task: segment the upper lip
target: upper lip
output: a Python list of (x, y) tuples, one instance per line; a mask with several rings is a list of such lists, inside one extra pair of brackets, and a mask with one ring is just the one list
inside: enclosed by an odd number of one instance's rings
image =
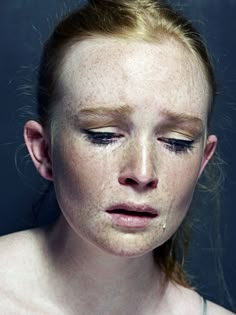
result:
[(148, 213), (154, 216), (157, 216), (158, 214), (158, 210), (146, 204), (142, 204), (126, 203), (119, 203), (121, 204), (116, 204), (110, 207), (105, 211), (107, 212), (111, 212), (117, 210), (122, 210), (144, 213)]

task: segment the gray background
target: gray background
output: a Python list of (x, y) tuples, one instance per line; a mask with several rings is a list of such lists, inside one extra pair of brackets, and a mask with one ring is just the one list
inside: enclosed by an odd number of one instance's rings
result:
[[(34, 170), (23, 145), (22, 130), (24, 122), (33, 115), (35, 105), (34, 94), (34, 83), (43, 42), (56, 21), (66, 12), (81, 1), (29, 0), (2, 0), (0, 4), (1, 53), (0, 64), (0, 87), (1, 91), (0, 138), (1, 161), (0, 166), (1, 182), (0, 233), (5, 234), (35, 226), (35, 209), (39, 207), (37, 201), (41, 198), (41, 204), (39, 212), (38, 224), (43, 224), (52, 220), (54, 216), (52, 209), (54, 204), (53, 197), (49, 194), (45, 200), (43, 196), (44, 184)], [(190, 257), (186, 263), (190, 274), (194, 274), (194, 282), (198, 290), (207, 297), (230, 308), (230, 302), (225, 289), (220, 287), (217, 283), (222, 276), (219, 270), (214, 270), (215, 257), (222, 256), (222, 267), (232, 303), (236, 304), (236, 255), (235, 251), (236, 229), (235, 225), (236, 221), (236, 152), (235, 129), (234, 122), (236, 118), (235, 93), (236, 75), (236, 41), (235, 37), (236, 27), (236, 0), (186, 0), (182, 1), (171, 1), (176, 7), (181, 7), (184, 12), (194, 23), (200, 31), (208, 44), (209, 49), (214, 61), (220, 93), (217, 99), (215, 121), (215, 129), (220, 139), (220, 149), (225, 161), (225, 184), (222, 193), (222, 210), (220, 230), (223, 245), (213, 249), (209, 238), (214, 213), (206, 206), (199, 211), (199, 226), (195, 230), (195, 235)]]

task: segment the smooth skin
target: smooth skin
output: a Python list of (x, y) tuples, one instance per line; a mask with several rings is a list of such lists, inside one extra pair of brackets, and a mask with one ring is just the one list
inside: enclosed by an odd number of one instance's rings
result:
[[(62, 211), (61, 217), (52, 227), (16, 233), (2, 238), (0, 244), (2, 254), (0, 279), (2, 284), (0, 291), (2, 302), (0, 308), (7, 314), (23, 314), (136, 315), (199, 315), (202, 311), (201, 298), (195, 291), (164, 281), (164, 276), (153, 260), (152, 251), (169, 239), (179, 227), (188, 210), (197, 181), (214, 152), (217, 144), (216, 135), (207, 135), (207, 111), (210, 100), (210, 92), (206, 76), (197, 59), (178, 42), (170, 38), (159, 43), (151, 43), (110, 38), (94, 38), (75, 44), (66, 54), (61, 67), (59, 86), (61, 99), (55, 107), (50, 130), (45, 131), (37, 121), (28, 121), (25, 126), (25, 141), (34, 164), (41, 176), (54, 182), (57, 198)], [(143, 229), (115, 225), (106, 210), (114, 204), (127, 202), (139, 205), (147, 205), (156, 209), (159, 214)], [(232, 313), (210, 302), (208, 302), (208, 315), (226, 315)]]

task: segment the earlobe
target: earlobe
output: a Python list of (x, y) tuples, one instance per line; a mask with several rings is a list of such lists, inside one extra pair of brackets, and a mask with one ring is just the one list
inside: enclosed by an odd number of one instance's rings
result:
[(216, 149), (217, 143), (217, 137), (215, 135), (212, 135), (208, 136), (206, 145), (204, 150), (204, 154), (203, 157), (200, 171), (199, 176), (200, 177), (203, 171), (208, 163), (212, 157)]
[(46, 136), (42, 126), (37, 122), (32, 120), (30, 120), (25, 124), (24, 129), (24, 137), (26, 145), (32, 160), (36, 168), (42, 177), (48, 180), (53, 180), (51, 162), (49, 154), (49, 148)]

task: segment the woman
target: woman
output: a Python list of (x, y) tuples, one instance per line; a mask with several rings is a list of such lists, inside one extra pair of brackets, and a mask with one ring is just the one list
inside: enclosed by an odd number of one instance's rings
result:
[(43, 178), (53, 182), (61, 213), (60, 218), (51, 227), (20, 232), (1, 238), (1, 314), (84, 314), (88, 315), (129, 314), (141, 315), (190, 314), (226, 315), (232, 313), (210, 302), (206, 302), (188, 284), (184, 271), (175, 255), (177, 234), (189, 209), (196, 184), (204, 169), (214, 153), (217, 143), (217, 136), (207, 133), (214, 99), (215, 88), (213, 71), (205, 48), (198, 35), (189, 23), (162, 2), (155, 1), (93, 0), (81, 9), (69, 15), (58, 25), (45, 45), (39, 72), (38, 93), (38, 121), (27, 121), (24, 132), (25, 141), (35, 167)]

